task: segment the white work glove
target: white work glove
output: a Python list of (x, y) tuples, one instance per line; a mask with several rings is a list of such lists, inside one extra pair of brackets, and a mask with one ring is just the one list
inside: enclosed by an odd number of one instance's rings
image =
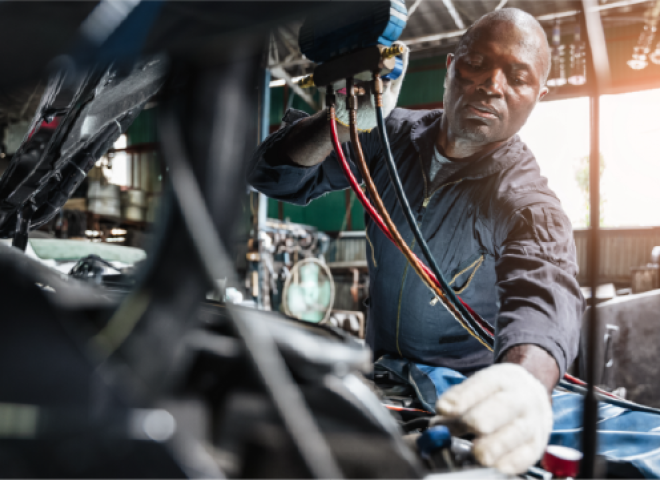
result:
[(546, 388), (530, 373), (518, 364), (503, 363), (491, 366), (477, 373), (460, 384), (453, 387), (439, 398), (436, 404), (436, 410), (439, 415), (453, 419), (477, 436), (474, 442), (474, 454), (477, 461), (484, 466), (496, 468), (505, 474), (519, 474), (524, 472), (541, 458), (549, 439), (553, 424), (553, 415), (550, 399)]
[[(375, 99), (369, 87), (373, 78), (371, 73), (367, 72), (356, 76), (356, 82), (359, 86), (361, 82), (369, 82), (365, 86), (366, 94), (358, 97), (357, 125), (359, 131), (371, 131), (376, 125)], [(401, 75), (395, 81), (389, 81), (385, 80), (383, 83), (383, 115), (385, 119), (396, 106), (409, 61), (409, 49), (406, 47), (402, 57), (403, 62)], [(336, 106), (335, 113), (337, 121), (345, 126), (349, 127), (349, 115), (346, 106), (346, 95), (340, 93), (336, 93)], [(337, 92), (346, 86), (344, 81), (335, 85), (335, 91)], [(393, 45), (404, 45), (400, 42), (394, 42)]]

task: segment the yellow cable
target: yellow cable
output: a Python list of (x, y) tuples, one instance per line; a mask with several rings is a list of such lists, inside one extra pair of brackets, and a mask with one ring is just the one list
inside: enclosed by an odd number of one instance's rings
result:
[(460, 289), (455, 291), (456, 294), (460, 294), (464, 292), (468, 288), (470, 284), (484, 260), (484, 255), (479, 258), (469, 266), (464, 269), (460, 272), (455, 275), (449, 283), (451, 286), (459, 276), (460, 276), (474, 266), (474, 269), (470, 275), (465, 285)]

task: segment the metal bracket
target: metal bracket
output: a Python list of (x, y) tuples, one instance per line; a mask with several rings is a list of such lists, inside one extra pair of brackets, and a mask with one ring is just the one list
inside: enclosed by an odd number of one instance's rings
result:
[(28, 239), (28, 234), (32, 216), (33, 216), (36, 210), (34, 204), (28, 201), (18, 213), (16, 227), (13, 239), (12, 246), (24, 251), (26, 250)]

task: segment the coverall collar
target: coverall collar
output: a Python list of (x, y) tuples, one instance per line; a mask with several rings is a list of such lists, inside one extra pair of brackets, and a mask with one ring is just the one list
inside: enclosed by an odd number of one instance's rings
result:
[[(460, 172), (460, 176), (464, 179), (480, 179), (504, 170), (523, 158), (531, 155), (518, 135), (514, 135), (501, 146), (479, 158), (468, 163)], [(440, 129), (443, 111), (439, 109), (430, 111), (414, 123), (411, 129), (411, 142), (426, 165), (433, 154), (433, 149)]]

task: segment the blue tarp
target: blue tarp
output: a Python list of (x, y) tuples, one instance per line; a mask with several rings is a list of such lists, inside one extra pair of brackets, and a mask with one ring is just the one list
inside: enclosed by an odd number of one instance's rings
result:
[[(660, 478), (660, 414), (635, 411), (602, 402), (599, 404), (598, 439), (598, 452), (614, 465), (618, 464), (622, 467), (616, 469), (622, 473), (631, 472), (625, 468), (633, 467), (647, 478)], [(412, 386), (421, 402), (427, 410), (433, 411), (436, 399), (450, 387), (463, 381), (466, 377), (455, 370), (412, 363), (406, 360), (383, 357), (377, 361), (377, 368), (384, 368)], [(554, 427), (549, 443), (571, 447), (579, 450), (581, 446), (582, 416), (583, 397), (578, 394), (556, 390), (553, 394)]]

